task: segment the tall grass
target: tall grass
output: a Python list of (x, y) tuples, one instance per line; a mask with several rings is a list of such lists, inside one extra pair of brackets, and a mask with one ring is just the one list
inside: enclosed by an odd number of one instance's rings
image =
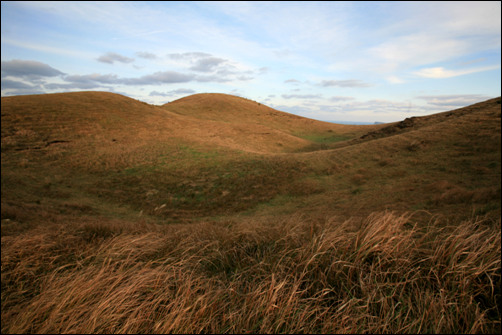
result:
[(74, 226), (41, 226), (21, 234), (2, 237), (2, 333), (332, 333), (488, 333), (500, 331), (500, 223), (477, 218), (454, 225), (435, 219), (424, 225), (414, 224), (413, 214), (373, 213), (367, 218), (340, 222), (335, 218), (318, 221), (300, 215), (277, 221), (261, 219), (165, 226), (125, 224), (119, 221), (101, 222), (83, 222)]

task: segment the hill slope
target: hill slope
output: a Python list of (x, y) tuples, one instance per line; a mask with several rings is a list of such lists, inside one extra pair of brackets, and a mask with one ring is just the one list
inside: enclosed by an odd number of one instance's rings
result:
[[(280, 134), (291, 141), (291, 136), (308, 141), (298, 143), (298, 145), (308, 145), (301, 150), (311, 150), (331, 148), (338, 143), (363, 135), (370, 131), (377, 131), (382, 125), (359, 126), (336, 124), (314, 120), (279, 111), (257, 102), (247, 99), (231, 95), (214, 93), (204, 93), (191, 95), (163, 105), (166, 110), (178, 114), (193, 117), (197, 119), (221, 122), (235, 126), (246, 134), (246, 130), (256, 129), (255, 134), (259, 136), (265, 136), (265, 141), (276, 144), (279, 148), (273, 146), (267, 149), (276, 153), (285, 142), (279, 137), (274, 139), (270, 134), (276, 136)], [(286, 150), (292, 151), (300, 149), (287, 146)], [(266, 131), (270, 127), (273, 131)], [(243, 136), (239, 133), (238, 137)]]
[[(344, 175), (338, 179), (326, 178), (332, 185), (329, 189), (330, 199), (339, 199), (325, 202), (324, 209), (336, 208), (333, 212), (340, 212), (342, 208), (348, 213), (361, 212), (363, 216), (375, 210), (388, 209), (422, 210), (448, 216), (491, 213), (496, 217), (500, 216), (500, 206), (496, 203), (500, 200), (501, 186), (501, 148), (500, 97), (455, 110), (428, 116), (414, 118), (386, 126), (380, 130), (371, 132), (358, 139), (347, 141), (344, 146), (334, 150), (306, 153), (299, 159), (318, 162), (318, 166), (338, 166), (339, 172), (332, 175)], [(319, 207), (323, 200), (319, 199)], [(357, 193), (356, 197), (350, 192)]]

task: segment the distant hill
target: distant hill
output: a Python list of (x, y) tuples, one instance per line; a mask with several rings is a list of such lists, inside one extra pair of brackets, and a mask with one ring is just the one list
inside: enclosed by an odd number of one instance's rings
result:
[(318, 145), (356, 137), (370, 130), (346, 125), (338, 125), (314, 120), (278, 111), (253, 101), (225, 94), (197, 94), (160, 106), (150, 105), (115, 93), (99, 92), (77, 92), (54, 94), (16, 96), (2, 98), (2, 135), (16, 140), (10, 144), (5, 143), (5, 148), (13, 146), (20, 150), (24, 145), (28, 145), (27, 138), (15, 135), (20, 129), (30, 132), (30, 146), (42, 147), (53, 141), (71, 141), (101, 137), (129, 142), (148, 141), (172, 141), (177, 138), (182, 140), (252, 152), (288, 152), (314, 148)]
[(336, 127), (329, 123), (315, 120), (276, 110), (258, 102), (232, 95), (215, 93), (203, 93), (191, 95), (163, 105), (169, 111), (183, 115), (191, 116), (200, 119), (218, 121), (236, 124), (254, 124), (261, 125), (290, 133), (310, 131), (316, 131), (320, 132), (339, 128), (342, 132), (351, 127), (342, 126)]
[(229, 128), (238, 129), (239, 133), (238, 137), (232, 137), (233, 142), (244, 136), (246, 143), (260, 142), (260, 148), (265, 151), (274, 152), (316, 149), (321, 148), (325, 149), (338, 142), (354, 138), (373, 130), (377, 130), (381, 126), (366, 126), (337, 124), (315, 120), (276, 110), (258, 102), (243, 98), (226, 94), (212, 93), (204, 93), (191, 95), (163, 105), (165, 109), (173, 113), (198, 119), (217, 122), (226, 124)]

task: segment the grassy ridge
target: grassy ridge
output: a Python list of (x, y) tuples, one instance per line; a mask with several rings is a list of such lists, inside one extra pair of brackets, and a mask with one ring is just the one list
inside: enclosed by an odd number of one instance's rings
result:
[(314, 121), (282, 113), (249, 100), (223, 95), (196, 95), (162, 106), (153, 106), (111, 93), (90, 92), (2, 98), (2, 187), (1, 191), (2, 245), (2, 333), (165, 333), (390, 333), (490, 333), (500, 331), (500, 276), (501, 150), (500, 97), (454, 111), (377, 126), (344, 126)]

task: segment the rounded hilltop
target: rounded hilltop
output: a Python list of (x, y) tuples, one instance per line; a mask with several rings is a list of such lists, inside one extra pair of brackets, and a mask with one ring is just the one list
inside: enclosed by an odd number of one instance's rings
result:
[(362, 130), (367, 132), (366, 128), (359, 126), (336, 124), (312, 119), (277, 110), (259, 102), (237, 96), (220, 93), (200, 93), (184, 97), (161, 106), (171, 112), (201, 119), (219, 121), (240, 124), (257, 124), (262, 125), (290, 133), (296, 135), (304, 135), (312, 133), (319, 134), (330, 131), (343, 134), (356, 132)]

